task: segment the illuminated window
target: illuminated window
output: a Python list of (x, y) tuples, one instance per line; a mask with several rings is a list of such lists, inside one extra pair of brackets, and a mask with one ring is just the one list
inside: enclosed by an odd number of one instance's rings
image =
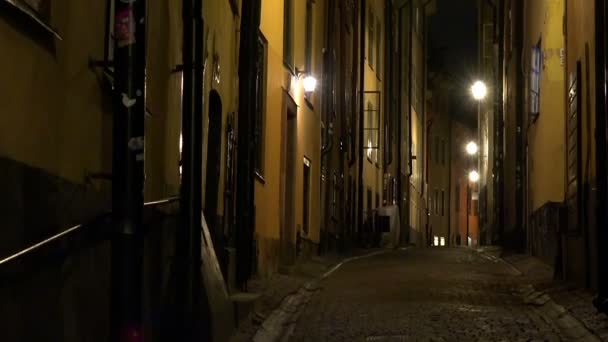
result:
[(537, 45), (531, 49), (531, 54), (530, 77), (530, 114), (535, 117), (539, 115), (540, 111), (540, 104), (539, 100), (540, 96), (540, 85), (541, 75), (542, 61), (541, 42), (539, 41)]

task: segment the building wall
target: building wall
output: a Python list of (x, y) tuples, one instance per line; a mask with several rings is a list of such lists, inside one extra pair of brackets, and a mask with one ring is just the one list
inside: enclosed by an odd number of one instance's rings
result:
[[(564, 1), (538, 1), (527, 3), (526, 12), (526, 24), (524, 50), (525, 69), (529, 81), (530, 69), (530, 50), (542, 38), (542, 50), (544, 54), (541, 76), (540, 94), (540, 115), (534, 122), (530, 116), (527, 132), (528, 144), (528, 185), (529, 209), (530, 215), (547, 202), (562, 202), (564, 198), (565, 161), (564, 138), (565, 127), (564, 68), (559, 53), (564, 46), (563, 27)], [(530, 108), (530, 99), (529, 94), (530, 84), (528, 80), (526, 98), (526, 108)]]
[[(470, 169), (471, 162), (464, 149), (467, 143), (475, 138), (472, 129), (457, 121), (451, 120), (451, 138), (450, 142), (451, 150), (451, 159), (450, 182), (451, 186), (450, 195), (450, 241), (451, 245), (467, 245), (467, 184), (469, 184), (468, 175)], [(473, 246), (478, 245), (480, 236), (478, 212), (478, 200), (471, 200), (468, 226), (469, 234)], [(471, 185), (470, 192), (472, 194), (478, 191), (479, 185)]]
[[(303, 161), (305, 156), (311, 163), (310, 188), (310, 229), (308, 235), (301, 233), (302, 237), (314, 246), (319, 244), (320, 205), (320, 191), (320, 96), (312, 95), (311, 106), (305, 102), (302, 81), (283, 64), (283, 14), (284, 4), (283, 0), (262, 1), (261, 24), (259, 28), (267, 41), (267, 56), (265, 129), (264, 172), (263, 178), (258, 178), (255, 186), (256, 230), (258, 254), (258, 271), (260, 275), (267, 276), (275, 272), (279, 265), (279, 246), (281, 235), (281, 223), (280, 218), (282, 214), (281, 191), (281, 166), (283, 162), (281, 149), (286, 147), (282, 145), (281, 133), (288, 117), (283, 112), (283, 92), (287, 93), (297, 104), (296, 125), (296, 156), (286, 155), (285, 158), (291, 158), (295, 166), (295, 179), (286, 179), (285, 182), (295, 182), (295, 212), (293, 236), (287, 237), (295, 243), (297, 231), (301, 230), (303, 218)], [(294, 1), (294, 47), (295, 69), (304, 70), (305, 20), (306, 1)], [(312, 4), (314, 9), (313, 26), (314, 30), (313, 39), (312, 75), (320, 75), (322, 71), (321, 66), (322, 34), (324, 30), (323, 14), (325, 9), (324, 1), (317, 1)]]
[[(384, 18), (384, 2), (380, 0), (366, 0), (367, 7), (365, 31), (366, 37), (365, 53), (364, 90), (366, 95), (364, 97), (364, 110), (368, 111), (367, 102), (371, 103), (374, 110), (378, 110), (378, 149), (372, 149), (364, 148), (362, 158), (364, 158), (363, 167), (364, 191), (363, 202), (364, 218), (373, 215), (373, 211), (382, 206), (381, 197), (382, 199), (383, 155), (382, 144), (384, 133), (382, 127), (384, 127), (384, 110), (382, 98), (384, 91), (384, 74), (381, 72), (385, 69), (384, 60), (384, 51), (383, 49), (385, 37), (382, 33), (385, 27)], [(374, 41), (371, 45), (373, 56), (369, 56), (370, 48), (370, 35), (369, 33), (370, 25), (373, 25), (374, 35)], [(371, 190), (371, 203), (368, 202), (367, 190)], [(367, 137), (364, 132), (364, 146), (368, 147)], [(377, 32), (378, 27), (377, 22), (380, 22), (381, 32)], [(379, 64), (377, 51), (378, 47), (380, 52), (380, 62)], [(370, 20), (370, 9), (374, 16), (373, 20)], [(368, 212), (368, 208), (372, 209), (372, 213)], [(368, 124), (364, 122), (364, 128)]]
[(433, 237), (437, 236), (444, 239), (446, 245), (449, 244), (450, 229), (449, 225), (450, 209), (450, 161), (451, 157), (450, 138), (450, 119), (446, 111), (447, 107), (444, 103), (445, 94), (438, 89), (433, 91), (432, 99), (433, 107), (427, 111), (428, 122), (427, 120), (428, 131), (427, 147), (428, 163), (428, 189), (427, 193), (428, 201), (427, 208), (429, 209), (428, 224), (428, 228), (429, 243), (433, 243)]
[(479, 79), (485, 82), (488, 92), (486, 98), (479, 103), (478, 133), (479, 139), (479, 145), (480, 201), (480, 214), (482, 237), (484, 243), (490, 244), (494, 241), (496, 234), (496, 220), (494, 211), (495, 181), (495, 160), (494, 156), (496, 108), (496, 97), (498, 85), (497, 74), (498, 67), (497, 63), (498, 53), (497, 25), (495, 15), (495, 7), (485, 0), (478, 0), (480, 26), (478, 30), (479, 42)]
[(595, 196), (596, 169), (594, 132), (595, 128), (595, 48), (594, 3), (567, 0), (565, 4), (566, 8), (566, 81), (570, 79), (570, 75), (576, 72), (577, 61), (581, 62), (582, 73), (581, 78), (582, 91), (579, 91), (582, 106), (581, 115), (581, 148), (582, 154), (580, 159), (582, 170), (581, 191), (586, 190), (587, 196), (582, 200), (587, 211), (581, 213), (583, 220), (579, 222), (580, 229), (574, 231), (565, 238), (564, 246), (565, 276), (569, 279), (588, 286), (592, 288), (596, 288), (597, 250), (592, 242), (596, 241)]

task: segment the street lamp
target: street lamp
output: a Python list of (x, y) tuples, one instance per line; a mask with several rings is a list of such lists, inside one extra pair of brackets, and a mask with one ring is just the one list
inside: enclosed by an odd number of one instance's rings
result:
[(478, 146), (473, 140), (466, 145), (466, 152), (471, 156), (475, 155), (478, 151)]
[(484, 99), (486, 97), (487, 93), (487, 88), (484, 82), (480, 81), (476, 81), (471, 87), (471, 91), (474, 99), (480, 101)]
[(311, 93), (315, 91), (317, 82), (316, 78), (311, 75), (307, 75), (303, 80), (303, 87), (305, 92), (307, 93)]

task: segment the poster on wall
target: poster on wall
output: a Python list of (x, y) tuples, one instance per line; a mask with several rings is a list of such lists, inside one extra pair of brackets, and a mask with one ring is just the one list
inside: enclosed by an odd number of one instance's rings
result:
[(62, 39), (58, 32), (50, 26), (51, 14), (51, 4), (52, 0), (0, 0), (16, 8), (22, 12), (33, 20), (44, 29), (48, 31), (60, 40)]

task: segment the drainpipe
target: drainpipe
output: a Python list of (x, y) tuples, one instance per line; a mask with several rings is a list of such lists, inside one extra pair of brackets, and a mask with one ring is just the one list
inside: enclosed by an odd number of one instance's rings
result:
[(183, 143), (182, 160), (182, 180), (180, 192), (181, 223), (176, 238), (176, 254), (178, 262), (176, 299), (178, 313), (176, 317), (177, 336), (181, 336), (183, 340), (201, 338), (203, 333), (210, 339), (210, 319), (205, 296), (201, 296), (202, 283), (201, 264), (202, 157), (203, 87), (203, 44), (202, 0), (183, 0), (183, 49), (182, 53), (183, 63), (182, 124)]
[(143, 231), (144, 153), (145, 83), (146, 64), (145, 25), (146, 1), (141, 0), (136, 2), (116, 2), (114, 15), (117, 25), (123, 25), (124, 29), (118, 30), (115, 38), (114, 77), (113, 159), (112, 210), (115, 227), (112, 244), (111, 265), (112, 289), (111, 341), (125, 341), (135, 336), (143, 339), (142, 314), (143, 241)]
[(365, 80), (364, 76), (365, 66), (365, 37), (366, 33), (365, 29), (366, 21), (366, 0), (361, 0), (360, 5), (360, 44), (359, 51), (360, 55), (359, 68), (359, 125), (358, 152), (357, 158), (358, 164), (358, 182), (357, 215), (358, 218), (357, 223), (358, 230), (360, 233), (363, 226), (363, 176), (363, 155), (364, 151), (363, 144), (364, 120), (364, 92)]
[[(606, 313), (608, 310), (608, 273), (606, 269), (606, 261), (608, 257), (608, 252), (605, 245), (608, 241), (608, 214), (605, 209), (605, 204), (608, 200), (606, 175), (608, 171), (606, 143), (607, 134), (606, 123), (607, 96), (606, 91), (606, 76), (605, 72), (606, 68), (606, 20), (608, 9), (604, 0), (595, 0), (595, 34), (596, 40), (595, 45), (596, 53), (595, 57), (596, 103), (596, 149), (597, 161), (596, 165), (597, 185), (597, 193), (596, 214), (598, 222), (597, 228), (598, 240), (597, 238), (598, 262), (598, 295), (594, 300), (594, 304), (599, 311)], [(582, 229), (587, 229), (590, 227), (585, 227)]]
[[(434, 0), (428, 0), (422, 5), (423, 17), (424, 36), (423, 47), (423, 80), (422, 113), (423, 118), (422, 122), (426, 122), (427, 112), (427, 103), (426, 99), (427, 89), (427, 75), (428, 69), (427, 65), (428, 45), (428, 22), (426, 12), (426, 7)], [(425, 197), (424, 196), (425, 190), (425, 182), (427, 179), (424, 172), (421, 178), (421, 198)], [(422, 148), (421, 148), (423, 155), (426, 147), (426, 140), (424, 136), (427, 133), (424, 129), (422, 133), (423, 135), (422, 140)]]
[(384, 146), (385, 144), (383, 163), (383, 177), (387, 172), (388, 166), (392, 164), (393, 155), (392, 154), (392, 139), (391, 139), (393, 130), (392, 121), (394, 107), (392, 107), (391, 99), (394, 83), (392, 74), (389, 70), (391, 63), (391, 59), (393, 51), (393, 39), (392, 35), (394, 25), (392, 16), (393, 10), (391, 2), (390, 1), (385, 3), (384, 14), (385, 23), (384, 27), (385, 29), (384, 40), (385, 44), (384, 55), (384, 73), (383, 78), (386, 85), (384, 92), (384, 110), (385, 114), (384, 127)]
[(244, 289), (248, 280), (252, 273), (252, 258), (254, 258), (254, 229), (255, 225), (254, 214), (254, 186), (253, 177), (254, 173), (253, 156), (254, 145), (250, 143), (253, 139), (255, 120), (255, 100), (256, 64), (258, 59), (257, 46), (261, 12), (261, 0), (242, 1), (242, 10), (239, 67), (239, 111), (237, 135), (238, 139), (237, 148), (236, 219), (237, 265), (237, 285)]
[[(321, 151), (322, 157), (329, 153), (333, 147), (333, 116), (334, 110), (335, 84), (334, 80), (335, 74), (335, 64), (334, 60), (335, 52), (335, 47), (333, 41), (333, 20), (335, 16), (334, 11), (335, 7), (333, 1), (328, 1), (326, 4), (326, 13), (327, 13), (325, 30), (326, 30), (324, 58), (324, 90), (325, 88), (322, 113), (323, 123), (327, 125), (324, 131), (324, 139), (325, 145), (323, 146)], [(326, 91), (330, 89), (330, 93)]]
[(504, 33), (505, 0), (498, 0), (498, 33), (498, 73), (496, 97), (497, 109), (496, 113), (498, 114), (494, 122), (494, 134), (495, 140), (494, 157), (495, 163), (494, 167), (495, 181), (494, 202), (495, 208), (494, 212), (496, 217), (495, 222), (496, 233), (493, 237), (494, 239), (493, 244), (504, 246), (504, 152), (504, 100), (503, 102), (504, 94), (504, 54), (505, 50)]
[(328, 1), (326, 5), (325, 47), (323, 53), (323, 80), (324, 90), (322, 98), (322, 123), (326, 125), (322, 131), (323, 137), (322, 141), (324, 145), (322, 146), (321, 151), (322, 170), (325, 174), (325, 182), (323, 185), (326, 191), (321, 191), (322, 222), (319, 253), (327, 252), (328, 244), (328, 234), (330, 223), (330, 199), (332, 191), (331, 155), (329, 155), (333, 148), (333, 115), (334, 110), (333, 101), (335, 95), (334, 80), (334, 65), (333, 58), (335, 49), (333, 44), (332, 33), (333, 35), (334, 2)]

